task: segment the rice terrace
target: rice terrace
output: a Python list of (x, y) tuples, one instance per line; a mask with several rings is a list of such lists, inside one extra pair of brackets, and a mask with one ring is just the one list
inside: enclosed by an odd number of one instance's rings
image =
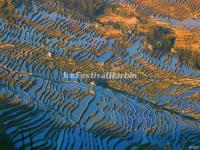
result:
[(0, 0), (0, 150), (200, 150), (200, 0)]

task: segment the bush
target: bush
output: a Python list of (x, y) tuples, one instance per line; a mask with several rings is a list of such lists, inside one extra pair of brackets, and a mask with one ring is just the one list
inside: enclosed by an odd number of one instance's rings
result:
[(170, 29), (168, 28), (166, 28), (158, 26), (153, 26), (149, 27), (149, 29), (147, 33), (147, 39), (148, 43), (150, 43), (153, 47), (155, 50), (159, 50), (164, 52), (165, 51), (170, 51), (171, 49), (174, 45), (175, 39), (172, 35), (173, 35)]
[(13, 0), (0, 0), (0, 8), (2, 11), (5, 10), (13, 10), (14, 8), (12, 1)]
[(79, 12), (93, 17), (93, 16), (97, 16), (103, 13), (105, 8), (107, 4), (108, 3), (104, 0), (62, 0), (67, 8), (72, 9)]

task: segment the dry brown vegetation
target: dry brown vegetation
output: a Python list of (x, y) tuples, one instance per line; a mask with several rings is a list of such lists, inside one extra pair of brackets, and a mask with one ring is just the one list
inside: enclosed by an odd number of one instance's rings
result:
[(195, 29), (191, 30), (192, 29), (187, 29), (180, 27), (181, 28), (177, 27), (176, 28), (172, 28), (172, 29), (174, 32), (176, 37), (176, 41), (174, 46), (175, 50), (178, 49), (188, 49), (194, 51), (199, 51), (200, 49), (200, 30)]
[(199, 0), (195, 0), (187, 2), (188, 1), (183, 2), (180, 6), (180, 3), (172, 2), (171, 3), (167, 1), (161, 0), (135, 0), (134, 2), (145, 8), (146, 8), (152, 11), (156, 14), (159, 14), (163, 16), (166, 16), (174, 18), (179, 18), (183, 19), (188, 18), (199, 18), (200, 10), (200, 2)]
[(15, 46), (11, 44), (3, 43), (0, 41), (0, 49), (3, 48), (14, 48)]

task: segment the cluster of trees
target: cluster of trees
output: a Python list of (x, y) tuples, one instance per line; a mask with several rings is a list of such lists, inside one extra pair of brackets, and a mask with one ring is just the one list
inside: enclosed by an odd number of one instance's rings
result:
[(164, 52), (170, 52), (171, 48), (174, 46), (175, 40), (175, 36), (174, 38), (173, 34), (169, 28), (167, 28), (159, 26), (152, 26), (150, 27), (149, 28), (149, 29), (147, 33), (147, 39), (148, 43), (150, 43), (153, 47), (153, 49), (158, 50)]
[[(16, 4), (14, 0), (0, 0), (0, 17), (5, 20), (7, 20), (9, 18), (9, 14), (10, 14), (14, 11), (15, 5)], [(15, 0), (17, 1), (19, 0)]]
[[(64, 6), (70, 9), (74, 10), (87, 15), (92, 17), (93, 16), (97, 16), (103, 13), (104, 11), (104, 10), (108, 4), (109, 3), (105, 0), (59, 0), (61, 1), (66, 5)], [(12, 10), (14, 9), (15, 4), (17, 5), (18, 3), (24, 1), (22, 0), (0, 0), (0, 15), (2, 15), (6, 14)]]
[(103, 13), (107, 5), (108, 5), (106, 0), (60, 0), (65, 4), (65, 8), (66, 7), (87, 15), (93, 17), (97, 16)]
[(133, 16), (133, 13), (128, 12), (122, 8), (119, 4), (113, 4), (109, 5), (106, 9), (106, 13), (111, 13), (109, 12), (116, 14), (120, 16), (127, 17)]
[(0, 0), (0, 11), (1, 13), (0, 14), (3, 15), (3, 11), (5, 14), (6, 11), (10, 11), (14, 9), (14, 6), (12, 0)]

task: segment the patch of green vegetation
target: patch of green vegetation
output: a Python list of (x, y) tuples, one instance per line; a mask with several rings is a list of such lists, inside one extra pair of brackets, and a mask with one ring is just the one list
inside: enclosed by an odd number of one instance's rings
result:
[(122, 8), (119, 4), (112, 4), (112, 3), (105, 9), (108, 9), (108, 12), (110, 8), (110, 12), (114, 13), (114, 14), (124, 17), (128, 17), (133, 16), (133, 14), (129, 12), (127, 12), (124, 8), (123, 10), (123, 6)]
[(164, 52), (170, 52), (171, 48), (174, 46), (175, 38), (172, 33), (172, 31), (168, 28), (163, 27), (159, 26), (152, 26), (149, 29), (148, 33), (147, 31), (147, 42), (153, 46), (153, 49), (158, 50)]
[(12, 0), (0, 0), (0, 16), (2, 17), (6, 17), (14, 8), (14, 6)]
[(67, 8), (74, 10), (89, 16), (92, 17), (98, 16), (99, 15), (103, 13), (105, 8), (106, 8), (107, 4), (107, 1), (103, 0), (61, 0)]

